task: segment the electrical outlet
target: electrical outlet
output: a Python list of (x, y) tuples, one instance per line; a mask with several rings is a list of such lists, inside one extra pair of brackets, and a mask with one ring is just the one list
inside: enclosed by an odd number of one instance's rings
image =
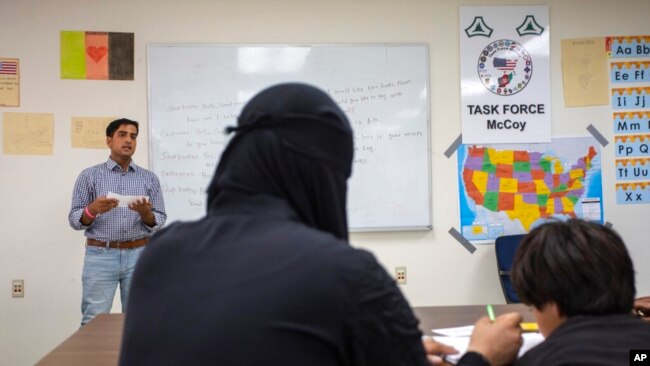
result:
[(398, 267), (396, 267), (395, 272), (396, 276), (395, 276), (397, 284), (406, 284), (407, 282), (407, 276), (406, 267), (402, 266)]
[(24, 280), (22, 279), (16, 279), (12, 280), (12, 297), (16, 298), (20, 298), (24, 297)]

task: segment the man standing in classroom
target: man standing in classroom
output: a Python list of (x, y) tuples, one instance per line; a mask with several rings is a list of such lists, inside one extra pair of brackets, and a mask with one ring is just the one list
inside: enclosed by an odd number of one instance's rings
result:
[(82, 313), (82, 326), (99, 314), (110, 312), (116, 290), (119, 283), (122, 309), (126, 309), (131, 276), (140, 255), (152, 234), (164, 225), (166, 216), (160, 184), (158, 179), (154, 173), (133, 163), (132, 157), (136, 149), (139, 129), (138, 122), (123, 118), (111, 122), (106, 129), (106, 142), (111, 151), (109, 159), (105, 162), (83, 170), (75, 183), (69, 217), (69, 223), (74, 230), (85, 230), (86, 244), (82, 280), (83, 288), (81, 309)]

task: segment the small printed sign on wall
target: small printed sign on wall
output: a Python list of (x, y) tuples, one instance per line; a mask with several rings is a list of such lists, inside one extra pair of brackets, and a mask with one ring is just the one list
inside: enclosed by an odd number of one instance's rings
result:
[(548, 143), (551, 139), (550, 80), (549, 53), (549, 15), (548, 6), (461, 6), (460, 11), (461, 108), (462, 138), (464, 144), (501, 143)]

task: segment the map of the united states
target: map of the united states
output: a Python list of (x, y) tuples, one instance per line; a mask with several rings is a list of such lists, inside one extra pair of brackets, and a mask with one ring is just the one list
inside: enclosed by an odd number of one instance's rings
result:
[(556, 215), (565, 215), (576, 218), (575, 206), (585, 193), (585, 177), (592, 165), (592, 160), (598, 154), (594, 146), (589, 146), (584, 156), (579, 157), (567, 167), (560, 158), (533, 151), (519, 150), (499, 150), (487, 147), (468, 146), (467, 157), (462, 169), (462, 177), (468, 197), (479, 205), (490, 211), (497, 212), (505, 212), (511, 220), (519, 220), (527, 232), (535, 221)]

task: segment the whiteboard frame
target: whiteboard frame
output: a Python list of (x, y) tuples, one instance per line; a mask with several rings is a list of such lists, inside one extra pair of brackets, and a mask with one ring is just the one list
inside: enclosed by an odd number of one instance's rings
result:
[[(161, 43), (151, 42), (146, 44), (147, 85), (147, 114), (149, 143), (148, 150), (148, 159), (149, 167), (153, 170), (154, 161), (153, 156), (153, 125), (151, 120), (152, 116), (151, 89), (151, 71), (149, 66), (150, 56), (150, 49), (156, 47), (219, 47), (228, 48), (251, 47), (271, 47), (275, 48), (286, 47), (384, 47), (422, 47), (424, 51), (425, 63), (426, 67), (424, 71), (427, 91), (426, 113), (427, 117), (426, 126), (427, 160), (427, 175), (428, 225), (369, 227), (358, 227), (354, 228), (348, 227), (348, 232), (376, 232), (407, 231), (429, 231), (433, 229), (432, 223), (433, 217), (432, 186), (432, 164), (431, 111), (432, 101), (429, 44), (421, 42), (400, 42), (378, 43), (305, 43), (287, 44), (233, 43)], [(346, 196), (349, 204), (349, 189)]]

